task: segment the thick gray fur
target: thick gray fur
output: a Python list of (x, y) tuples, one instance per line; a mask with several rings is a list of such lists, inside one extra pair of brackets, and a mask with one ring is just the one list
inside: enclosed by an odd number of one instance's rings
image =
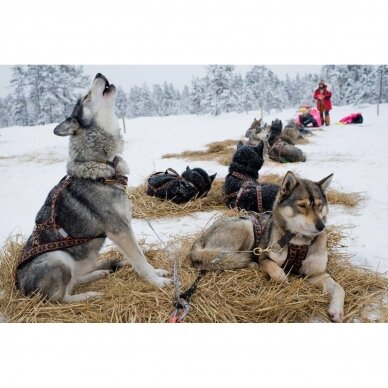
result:
[[(95, 291), (72, 295), (75, 286), (105, 277), (122, 264), (116, 262), (98, 264), (98, 254), (105, 240), (104, 234), (111, 239), (123, 254), (126, 262), (130, 263), (138, 274), (155, 286), (162, 287), (170, 283), (170, 279), (166, 278), (167, 271), (155, 268), (148, 263), (141, 249), (137, 243), (131, 227), (131, 203), (123, 187), (117, 184), (105, 184), (99, 178), (112, 178), (116, 176), (128, 174), (129, 170), (127, 165), (120, 155), (123, 149), (123, 141), (114, 111), (114, 104), (116, 96), (116, 89), (102, 74), (97, 74), (87, 94), (78, 100), (71, 116), (54, 128), (54, 133), (60, 136), (70, 136), (69, 149), (70, 158), (67, 167), (68, 174), (76, 178), (72, 183), (63, 190), (58, 199), (56, 210), (57, 223), (71, 236), (76, 238), (99, 237), (81, 245), (43, 254), (28, 262), (17, 271), (17, 284), (24, 295), (39, 291), (42, 296), (53, 301), (76, 302), (99, 296)], [(36, 218), (37, 223), (49, 219), (52, 190)], [(43, 237), (45, 241), (53, 241), (59, 238), (55, 228), (44, 231)], [(118, 162), (115, 167), (110, 164), (114, 159)]]

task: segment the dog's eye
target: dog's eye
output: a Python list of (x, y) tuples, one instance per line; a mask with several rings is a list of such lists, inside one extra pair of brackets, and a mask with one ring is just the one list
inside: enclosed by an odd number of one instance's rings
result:
[(307, 204), (303, 203), (301, 203), (297, 205), (299, 207), (303, 209), (307, 209), (308, 208)]

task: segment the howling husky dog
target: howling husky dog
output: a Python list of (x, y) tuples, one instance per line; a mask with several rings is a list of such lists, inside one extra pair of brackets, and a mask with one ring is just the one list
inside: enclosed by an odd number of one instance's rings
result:
[(169, 284), (171, 279), (166, 278), (167, 272), (161, 269), (156, 269), (148, 263), (141, 249), (137, 243), (131, 227), (131, 203), (126, 194), (127, 177), (123, 176), (129, 172), (128, 166), (119, 154), (123, 151), (123, 142), (114, 109), (116, 89), (103, 75), (97, 74), (87, 94), (77, 102), (71, 116), (54, 129), (55, 134), (61, 136), (70, 136), (70, 160), (67, 166), (67, 175), (49, 194), (45, 203), (38, 213), (35, 228), (28, 240), (18, 264), (16, 281), (19, 288), (24, 295), (39, 291), (44, 297), (53, 301), (72, 302), (82, 301), (101, 294), (94, 292), (89, 292), (73, 295), (72, 291), (75, 286), (105, 277), (122, 263), (107, 262), (98, 266), (97, 257), (106, 237), (110, 238), (124, 255), (125, 260), (131, 264), (137, 273), (149, 282), (159, 287)]
[(330, 303), (328, 311), (331, 319), (340, 323), (343, 319), (344, 289), (329, 276), (326, 271), (328, 258), (327, 251), (327, 237), (324, 230), (328, 208), (325, 192), (332, 178), (332, 174), (318, 182), (297, 178), (292, 172), (288, 172), (284, 178), (274, 204), (272, 215), (255, 215), (251, 214), (245, 217), (234, 217), (219, 219), (212, 225), (194, 242), (190, 255), (193, 265), (198, 268), (207, 269), (233, 269), (254, 266), (253, 250), (257, 247), (264, 248), (270, 247), (269, 252), (263, 251), (259, 259), (259, 265), (274, 281), (285, 282), (289, 273), (293, 273), (297, 275), (307, 276), (307, 281), (328, 292), (330, 297)]

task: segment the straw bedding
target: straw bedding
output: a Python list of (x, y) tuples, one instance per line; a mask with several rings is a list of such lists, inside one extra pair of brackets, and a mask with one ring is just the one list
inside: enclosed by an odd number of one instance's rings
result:
[(237, 140), (231, 140), (229, 139), (224, 141), (219, 141), (207, 144), (207, 149), (204, 151), (185, 151), (181, 153), (177, 154), (172, 153), (163, 155), (162, 158), (182, 158), (190, 160), (213, 160), (227, 167), (230, 164), (238, 142)]
[[(181, 205), (176, 204), (170, 201), (166, 201), (146, 195), (146, 185), (144, 184), (134, 188), (131, 191), (131, 197), (133, 201), (133, 207), (132, 209), (134, 218), (147, 218), (152, 219), (164, 217), (177, 217), (186, 216), (194, 212), (201, 211), (215, 211), (227, 212), (229, 211), (223, 203), (222, 198), (222, 188), (224, 181), (223, 179), (215, 179), (209, 192), (207, 197), (190, 201), (188, 203)], [(345, 193), (334, 190), (329, 190), (327, 194), (328, 200), (332, 204), (338, 204), (350, 207), (356, 207), (363, 198), (360, 193)], [(271, 183), (280, 184), (283, 178), (281, 175), (274, 174), (260, 176), (260, 183)]]
[[(232, 160), (232, 158), (235, 152), (238, 141), (227, 139), (229, 140), (213, 142), (206, 145), (207, 149), (203, 151), (184, 151), (181, 153), (174, 153), (164, 154), (161, 158), (180, 158), (190, 160), (201, 160), (208, 161), (210, 160), (215, 161), (225, 166), (229, 166)], [(301, 145), (308, 144), (310, 141), (306, 138), (301, 139), (297, 139), (296, 142), (297, 145)]]
[[(66, 304), (53, 303), (41, 301), (37, 295), (27, 298), (21, 296), (14, 286), (15, 261), (21, 251), (22, 245), (11, 239), (2, 249), (0, 261), (0, 289), (5, 290), (0, 297), (0, 312), (11, 322), (166, 322), (172, 311), (173, 286), (159, 290), (147, 284), (129, 267), (125, 267), (108, 277), (78, 288), (75, 293), (86, 291), (98, 291), (104, 293), (103, 297), (85, 302)], [(200, 282), (198, 288), (192, 299), (190, 312), (185, 322), (329, 322), (327, 312), (328, 296), (301, 279), (291, 276), (290, 284), (282, 285), (271, 282), (261, 270), (242, 269), (244, 270), (209, 272)], [(388, 280), (381, 275), (351, 265), (342, 250), (342, 236), (339, 230), (331, 229), (329, 233), (329, 260), (328, 271), (343, 287), (346, 293), (345, 306), (345, 322), (388, 322), (388, 308), (386, 300), (388, 285)], [(182, 239), (175, 239), (176, 255), (181, 266), (181, 276), (182, 288), (186, 289), (196, 277), (196, 270), (190, 266), (188, 254), (195, 235)], [(166, 256), (164, 252), (153, 247), (143, 247), (150, 262), (155, 266), (172, 270), (172, 258)], [(101, 257), (108, 260), (120, 256), (114, 249)], [(366, 312), (373, 309), (373, 318)]]

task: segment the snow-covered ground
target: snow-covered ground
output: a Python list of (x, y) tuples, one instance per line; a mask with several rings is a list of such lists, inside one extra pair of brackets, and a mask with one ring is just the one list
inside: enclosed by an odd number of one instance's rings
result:
[[(352, 210), (339, 206), (331, 206), (330, 224), (344, 225), (349, 236), (347, 251), (353, 255), (352, 261), (380, 272), (388, 272), (388, 243), (386, 222), (388, 218), (388, 160), (386, 156), (388, 144), (388, 103), (380, 106), (380, 116), (376, 116), (376, 107), (368, 105), (360, 107), (334, 107), (331, 115), (333, 124), (348, 113), (359, 111), (364, 115), (364, 125), (333, 125), (314, 132), (309, 144), (300, 146), (307, 155), (307, 163), (279, 165), (272, 163), (263, 166), (261, 173), (284, 173), (291, 170), (306, 178), (318, 180), (334, 172), (333, 188), (347, 192), (360, 192), (367, 197), (359, 208)], [(68, 149), (68, 139), (55, 136), (52, 131), (56, 124), (40, 126), (0, 128), (0, 200), (1, 206), (0, 229), (0, 245), (8, 237), (17, 233), (27, 235), (31, 232), (36, 214), (43, 203), (49, 190), (64, 176)], [(196, 162), (179, 159), (162, 159), (162, 154), (202, 149), (212, 141), (242, 138), (257, 112), (248, 113), (228, 113), (217, 117), (188, 115), (167, 117), (138, 118), (126, 121), (127, 132), (124, 136), (126, 143), (124, 156), (131, 168), (129, 179), (130, 187), (143, 183), (152, 172), (172, 167), (181, 173), (187, 165), (203, 167), (210, 173), (217, 172), (217, 177), (225, 177), (228, 168), (213, 162), (200, 161)], [(199, 213), (189, 217), (153, 221), (153, 226), (165, 241), (172, 235), (183, 235), (201, 229), (213, 215), (212, 213)], [(143, 220), (134, 220), (133, 225), (138, 239), (145, 238), (147, 242), (155, 242), (156, 238)], [(295, 116), (295, 110), (291, 109), (265, 116), (267, 122), (277, 117), (284, 121)]]

